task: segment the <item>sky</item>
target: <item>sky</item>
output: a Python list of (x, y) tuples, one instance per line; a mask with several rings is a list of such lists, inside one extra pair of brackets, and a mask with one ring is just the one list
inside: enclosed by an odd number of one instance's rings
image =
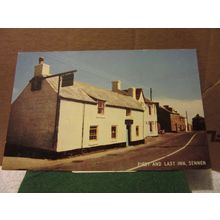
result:
[(111, 81), (116, 80), (121, 80), (123, 89), (131, 87), (140, 87), (144, 89), (145, 96), (149, 99), (150, 88), (153, 89), (153, 101), (159, 101), (161, 105), (169, 105), (173, 107), (184, 116), (187, 110), (190, 121), (196, 114), (204, 115), (202, 106), (200, 84), (197, 60), (197, 54), (195, 49), (174, 49), (170, 50), (132, 50), (90, 51), (42, 52), (22, 52), (18, 53), (16, 70), (16, 74), (12, 100), (13, 102), (33, 76), (34, 66), (38, 64), (38, 57), (45, 57), (45, 63), (50, 65), (51, 74), (63, 72), (70, 70), (77, 69), (77, 73), (75, 75), (75, 79), (80, 81), (89, 83), (107, 89), (111, 89)]

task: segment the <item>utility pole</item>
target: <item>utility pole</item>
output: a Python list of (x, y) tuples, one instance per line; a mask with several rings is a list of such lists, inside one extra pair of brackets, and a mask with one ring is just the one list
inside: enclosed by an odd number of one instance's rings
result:
[(187, 131), (189, 131), (188, 118), (188, 114), (186, 110), (186, 120), (187, 128), (186, 126)]
[(152, 102), (152, 88), (150, 88), (150, 99)]

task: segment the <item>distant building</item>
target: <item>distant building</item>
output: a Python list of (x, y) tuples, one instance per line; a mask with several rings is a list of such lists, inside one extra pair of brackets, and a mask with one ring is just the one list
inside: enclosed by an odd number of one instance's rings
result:
[(167, 105), (161, 106), (160, 106), (158, 102), (157, 107), (157, 116), (160, 129), (160, 130), (164, 130), (166, 132), (178, 132), (185, 131), (187, 130), (186, 126), (186, 122), (185, 117), (182, 116), (176, 111), (171, 107)]
[(192, 119), (192, 129), (195, 130), (205, 130), (206, 128), (205, 124), (205, 120), (204, 117), (203, 117), (198, 114)]

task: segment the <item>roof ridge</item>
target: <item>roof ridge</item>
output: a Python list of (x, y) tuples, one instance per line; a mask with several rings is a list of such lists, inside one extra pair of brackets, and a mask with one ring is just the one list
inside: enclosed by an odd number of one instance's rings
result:
[[(76, 80), (74, 81), (77, 83), (87, 85), (94, 88), (107, 91), (113, 94), (114, 95), (123, 96), (128, 97), (132, 100), (137, 101), (135, 102), (139, 103), (137, 100), (128, 95), (119, 93), (117, 92), (112, 91), (112, 90), (100, 87), (87, 83)], [(124, 90), (119, 90), (122, 91)]]
[[(73, 97), (74, 99), (81, 100), (93, 100), (95, 104), (97, 102), (94, 100), (101, 100), (106, 101), (106, 104), (125, 108), (129, 108), (137, 110), (143, 110), (143, 108), (140, 102), (132, 97), (127, 95), (115, 92), (105, 88), (98, 87), (98, 86), (76, 80), (74, 80), (74, 82), (73, 86), (63, 87), (60, 91), (62, 94), (62, 96), (69, 98)], [(48, 82), (55, 91), (58, 92), (57, 86), (55, 85), (58, 81), (58, 77), (53, 77), (49, 79), (47, 79)]]

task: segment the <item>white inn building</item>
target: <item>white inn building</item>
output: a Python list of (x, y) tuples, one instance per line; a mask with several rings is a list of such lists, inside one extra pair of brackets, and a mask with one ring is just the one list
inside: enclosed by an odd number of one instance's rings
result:
[(40, 57), (38, 66), (35, 66), (34, 76), (18, 97), (12, 104), (9, 125), (7, 140), (7, 144), (12, 146), (27, 147), (47, 150), (57, 152), (63, 152), (75, 150), (105, 146), (126, 146), (144, 143), (146, 136), (158, 136), (156, 104), (145, 98), (142, 88), (130, 88), (126, 90), (121, 90), (121, 81), (112, 81), (112, 91), (74, 80), (74, 71), (67, 73), (57, 74), (51, 75), (49, 65), (45, 64), (43, 58)]

